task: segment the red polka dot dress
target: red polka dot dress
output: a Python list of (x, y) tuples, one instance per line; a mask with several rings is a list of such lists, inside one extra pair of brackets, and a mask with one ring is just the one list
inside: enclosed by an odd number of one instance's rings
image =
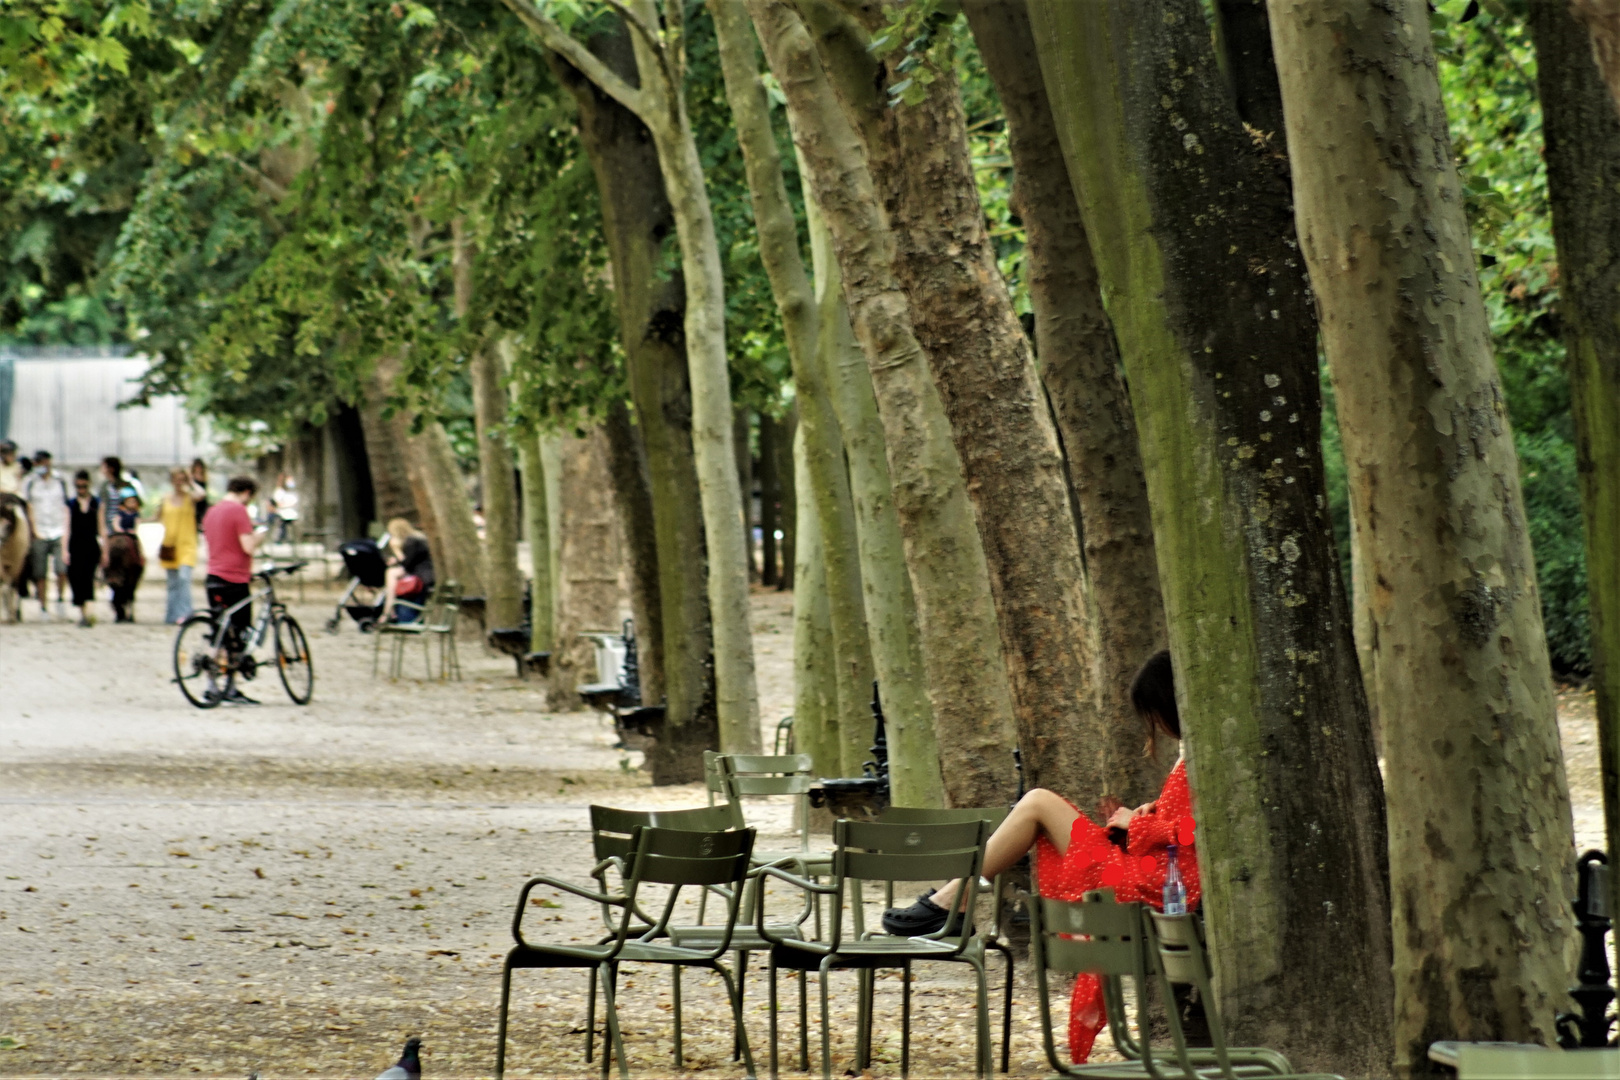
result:
[[(1176, 763), (1152, 809), (1131, 818), (1125, 850), (1109, 840), (1108, 830), (1081, 814), (1073, 823), (1068, 850), (1062, 854), (1044, 833), (1036, 841), (1036, 868), (1040, 894), (1053, 899), (1080, 900), (1085, 892), (1110, 887), (1120, 902), (1141, 902), (1162, 910), (1162, 891), (1167, 873), (1170, 845), (1178, 845), (1177, 863), (1185, 885), (1189, 910), (1198, 904), (1200, 896), (1195, 830), (1184, 762)], [(1085, 1062), (1096, 1036), (1106, 1022), (1101, 982), (1095, 975), (1079, 974), (1072, 995), (1069, 1033), (1072, 1061)]]

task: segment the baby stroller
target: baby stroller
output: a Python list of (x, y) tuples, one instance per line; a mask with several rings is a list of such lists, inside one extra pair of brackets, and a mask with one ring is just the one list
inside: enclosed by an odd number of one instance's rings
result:
[[(351, 580), (338, 602), (333, 615), (326, 623), (326, 630), (330, 635), (338, 632), (343, 614), (347, 612), (363, 632), (369, 630), (380, 616), (383, 606), (381, 591), (385, 585), (386, 567), (382, 551), (377, 542), (367, 539), (358, 539), (343, 543), (338, 549)], [(369, 590), (370, 603), (354, 603), (355, 595), (361, 589)]]

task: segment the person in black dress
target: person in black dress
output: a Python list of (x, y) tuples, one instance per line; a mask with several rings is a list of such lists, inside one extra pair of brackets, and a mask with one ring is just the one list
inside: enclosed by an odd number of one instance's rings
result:
[(91, 481), (88, 471), (79, 469), (74, 478), (75, 495), (68, 500), (69, 514), (66, 549), (66, 561), (73, 602), (80, 610), (79, 626), (86, 628), (94, 624), (88, 608), (94, 598), (96, 572), (102, 561), (104, 540), (106, 535), (106, 518), (101, 512), (101, 502), (91, 491)]

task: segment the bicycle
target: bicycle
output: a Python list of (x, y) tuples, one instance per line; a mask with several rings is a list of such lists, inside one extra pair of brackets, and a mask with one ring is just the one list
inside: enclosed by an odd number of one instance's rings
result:
[[(252, 681), (262, 664), (254, 653), (268, 640), (274, 643), (274, 662), (284, 688), (294, 703), (307, 706), (313, 695), (314, 676), (312, 658), (304, 632), (275, 595), (274, 578), (304, 568), (306, 561), (259, 570), (252, 577), (264, 579), (264, 587), (221, 612), (196, 612), (182, 622), (176, 636), (173, 657), (176, 682), (189, 703), (200, 709), (212, 708), (235, 694), (237, 680)], [(228, 648), (232, 615), (246, 606), (259, 601), (261, 612), (245, 639), (234, 651)]]

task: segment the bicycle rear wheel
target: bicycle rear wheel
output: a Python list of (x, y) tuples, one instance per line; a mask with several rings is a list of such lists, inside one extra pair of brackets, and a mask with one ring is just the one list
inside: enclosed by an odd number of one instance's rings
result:
[(175, 638), (173, 657), (175, 681), (188, 701), (197, 708), (205, 709), (217, 706), (223, 693), (223, 675), (218, 669), (215, 639), (217, 624), (211, 614), (199, 612), (190, 616), (182, 622)]
[(276, 619), (274, 630), (277, 670), (289, 696), (296, 704), (307, 705), (312, 698), (314, 679), (312, 659), (306, 638), (300, 626), (292, 617), (284, 615)]

